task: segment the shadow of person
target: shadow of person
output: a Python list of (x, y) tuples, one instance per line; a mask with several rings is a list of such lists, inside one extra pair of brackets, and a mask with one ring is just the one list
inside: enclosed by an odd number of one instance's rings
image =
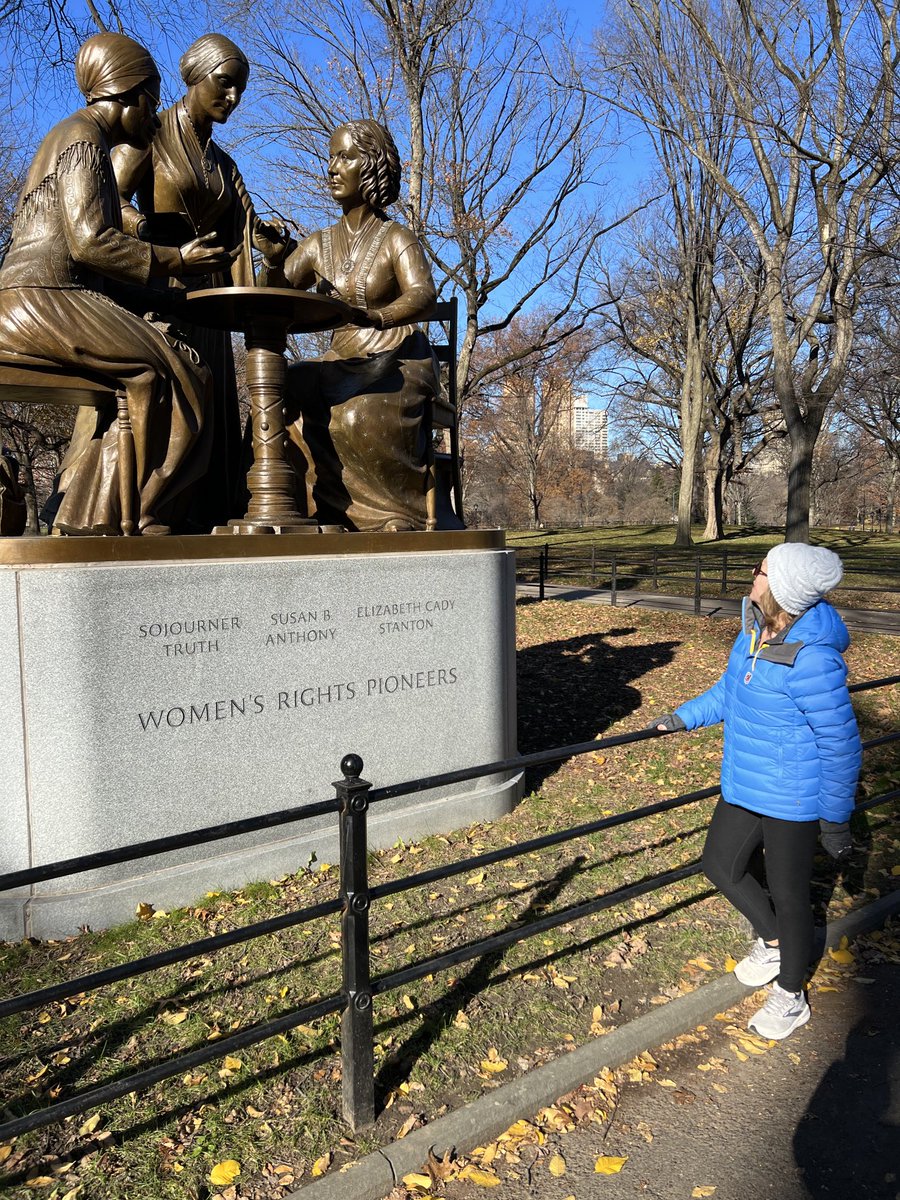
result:
[[(614, 640), (634, 634), (634, 627), (621, 627), (553, 641), (521, 649), (517, 656), (519, 750), (523, 755), (557, 746), (587, 741), (601, 736), (612, 723), (637, 709), (642, 704), (642, 692), (632, 684), (651, 670), (670, 663), (680, 642), (676, 640), (637, 645), (616, 645)], [(536, 787), (558, 769), (555, 763), (529, 774), (529, 786)]]
[(836, 1200), (894, 1200), (900, 1192), (900, 1024), (895, 1017), (900, 1007), (900, 963), (884, 962), (865, 966), (872, 983), (851, 985), (847, 1003), (858, 1001), (855, 1024), (847, 1037), (843, 1057), (828, 1068), (812, 1097), (793, 1137), (793, 1155), (809, 1194), (817, 1200), (832, 1197)]

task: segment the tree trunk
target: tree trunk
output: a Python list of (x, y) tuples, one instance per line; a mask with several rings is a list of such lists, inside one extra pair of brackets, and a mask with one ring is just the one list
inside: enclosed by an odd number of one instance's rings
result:
[(810, 525), (810, 489), (812, 469), (812, 461), (818, 429), (810, 430), (805, 422), (797, 421), (790, 427), (790, 439), (791, 447), (785, 540), (789, 542), (808, 542)]
[(723, 475), (717, 461), (715, 466), (707, 466), (704, 471), (706, 488), (706, 524), (703, 539), (707, 541), (717, 541), (722, 539), (724, 535)]

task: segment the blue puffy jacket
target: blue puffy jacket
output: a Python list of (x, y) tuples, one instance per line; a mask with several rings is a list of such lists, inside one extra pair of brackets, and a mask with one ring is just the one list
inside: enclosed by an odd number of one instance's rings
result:
[(720, 787), (725, 800), (762, 815), (797, 821), (824, 820), (846, 822), (853, 808), (861, 758), (860, 736), (846, 685), (847, 669), (841, 654), (849, 644), (849, 634), (837, 611), (823, 600), (797, 618), (778, 638), (760, 645), (760, 625), (756, 610), (746, 598), (743, 607), (743, 628), (736, 639), (724, 674), (709, 690), (675, 710), (689, 730), (724, 721), (724, 746)]

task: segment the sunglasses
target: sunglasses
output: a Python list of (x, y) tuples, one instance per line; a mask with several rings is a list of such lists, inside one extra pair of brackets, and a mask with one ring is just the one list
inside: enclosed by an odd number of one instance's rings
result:
[(752, 572), (754, 579), (761, 575), (767, 578), (768, 574), (762, 567), (762, 561), (754, 566)]

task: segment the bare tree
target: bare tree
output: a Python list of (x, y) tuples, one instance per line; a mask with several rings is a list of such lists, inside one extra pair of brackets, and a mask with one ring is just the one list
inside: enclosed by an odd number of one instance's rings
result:
[[(246, 40), (254, 41), (269, 100), (259, 128), (279, 147), (273, 165), (293, 199), (321, 204), (322, 158), (328, 135), (338, 121), (367, 114), (390, 125), (407, 163), (408, 189), (402, 200), (404, 217), (426, 247), (440, 290), (457, 292), (463, 304), (457, 390), (464, 420), (477, 393), (536, 351), (547, 354), (590, 320), (598, 299), (585, 284), (585, 270), (604, 231), (596, 220), (599, 175), (605, 144), (604, 108), (586, 90), (567, 29), (552, 8), (513, 17), (497, 4), (475, 5), (474, 0), (362, 0), (328, 0), (302, 7), (284, 0), (262, 33), (250, 0), (236, 0), (235, 13), (246, 21)], [(520, 315), (539, 309), (541, 320), (529, 319), (532, 343), (492, 341)]]
[[(813, 450), (827, 410), (846, 374), (852, 343), (860, 273), (869, 256), (895, 239), (899, 228), (881, 202), (886, 177), (898, 165), (898, 146), (892, 135), (895, 116), (895, 71), (898, 63), (897, 0), (859, 0), (849, 11), (837, 1), (739, 0), (719, 7), (705, 0), (623, 0), (623, 20), (649, 43), (678, 115), (677, 124), (659, 124), (693, 156), (744, 219), (765, 268), (764, 301), (771, 336), (773, 383), (791, 444), (786, 536), (793, 541), (808, 538), (810, 474)], [(691, 65), (727, 103), (727, 118), (736, 122), (744, 154), (722, 162), (717, 139), (711, 139), (707, 110), (697, 104), (694, 77), (686, 77), (683, 55), (672, 52), (672, 42), (691, 35)]]
[(577, 389), (586, 384), (595, 347), (593, 338), (584, 331), (576, 331), (551, 351), (534, 350), (535, 327), (540, 328), (545, 318), (539, 313), (529, 318), (518, 318), (507, 329), (497, 332), (484, 352), (497, 359), (510, 361), (506, 373), (496, 378), (490, 390), (481, 392), (480, 412), (473, 422), (472, 434), (480, 440), (482, 457), (502, 463), (506, 486), (525, 501), (531, 525), (536, 528), (541, 525), (542, 507), (547, 494), (558, 488), (577, 457), (572, 437), (571, 406)]

